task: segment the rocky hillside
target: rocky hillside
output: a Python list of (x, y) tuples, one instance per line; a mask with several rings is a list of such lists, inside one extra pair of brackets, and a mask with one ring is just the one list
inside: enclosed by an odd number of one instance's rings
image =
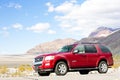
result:
[(66, 39), (58, 39), (53, 41), (40, 44), (31, 49), (27, 51), (27, 54), (37, 54), (44, 53), (48, 53), (56, 51), (60, 48), (65, 45), (71, 44), (77, 41), (74, 39), (68, 38)]
[[(112, 53), (115, 54), (120, 54), (120, 32), (119, 28), (117, 29), (108, 28), (104, 27), (105, 28), (101, 27), (103, 28), (99, 28), (95, 31), (98, 31), (97, 35), (95, 38), (95, 35), (92, 34), (94, 33), (96, 32), (92, 32), (91, 35), (92, 33), (91, 38), (90, 36), (86, 38), (80, 39), (82, 40), (77, 41), (74, 39), (69, 38), (65, 39), (58, 39), (53, 41), (40, 44), (31, 49), (27, 51), (27, 54), (32, 54), (47, 53), (54, 52), (58, 50), (60, 48), (65, 45), (74, 43), (75, 41), (75, 43), (86, 42), (98, 42), (104, 44), (111, 49)], [(98, 34), (99, 33), (101, 33), (105, 31), (105, 30), (110, 30), (110, 32), (109, 36), (107, 33), (104, 33), (104, 35), (108, 35), (106, 37), (104, 36), (100, 37), (100, 35), (102, 34)], [(109, 32), (109, 31), (106, 31), (108, 32)], [(99, 37), (97, 37), (98, 35)]]
[(90, 37), (84, 38), (79, 41), (76, 41), (80, 43), (81, 42), (96, 42), (101, 43), (107, 46), (108, 47), (109, 47), (113, 54), (120, 54), (120, 30), (119, 30), (115, 32), (110, 34), (109, 36), (105, 37), (95, 37), (97, 38), (93, 37)]
[(76, 43), (89, 42), (97, 42), (95, 43), (100, 42), (98, 41), (104, 39), (104, 37), (85, 37), (87, 38), (82, 38), (82, 39), (76, 42)]
[(102, 38), (99, 42), (103, 43), (104, 44), (110, 48), (113, 54), (120, 54), (120, 30), (117, 31), (112, 34), (108, 36), (103, 39)]
[(98, 28), (89, 35), (89, 37), (106, 37), (115, 31), (119, 29), (120, 29), (120, 28), (114, 28), (116, 29), (112, 28), (104, 27), (100, 27)]

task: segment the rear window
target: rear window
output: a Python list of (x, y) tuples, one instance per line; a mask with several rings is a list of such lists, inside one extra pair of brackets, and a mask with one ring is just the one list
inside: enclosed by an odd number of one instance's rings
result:
[(99, 45), (99, 46), (101, 50), (101, 51), (107, 53), (105, 52), (110, 52), (110, 50), (106, 47), (102, 45)]
[(96, 47), (93, 45), (85, 45), (85, 52), (88, 53), (97, 53)]

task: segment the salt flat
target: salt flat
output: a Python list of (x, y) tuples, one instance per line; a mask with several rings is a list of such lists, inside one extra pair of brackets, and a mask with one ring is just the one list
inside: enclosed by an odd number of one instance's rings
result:
[[(87, 75), (81, 75), (77, 72), (70, 72), (66, 74), (68, 75), (62, 76), (57, 76), (53, 73), (49, 76), (48, 77), (34, 76), (35, 75), (24, 77), (10, 77), (6, 78), (4, 77), (0, 77), (0, 80), (120, 80), (120, 68), (114, 70), (110, 69), (109, 68), (108, 73), (104, 74), (100, 74), (96, 72), (91, 73), (91, 72)], [(32, 62), (35, 56), (38, 56), (36, 55), (16, 55), (14, 56), (0, 56), (0, 65), (7, 65), (9, 67), (14, 67), (21, 64), (28, 64), (32, 65)]]
[(117, 69), (111, 72), (106, 73), (106, 74), (92, 73), (91, 73), (87, 75), (81, 75), (77, 72), (70, 72), (66, 74), (68, 75), (62, 76), (56, 76), (53, 72), (50, 76), (46, 77), (36, 76), (20, 77), (14, 77), (4, 78), (0, 78), (0, 80), (120, 80), (120, 68), (119, 70)]
[(36, 55), (15, 55), (11, 56), (13, 55), (8, 56), (10, 55), (7, 55), (3, 56), (5, 55), (0, 55), (0, 66), (3, 65), (5, 65), (9, 67), (15, 67), (22, 64), (28, 64), (32, 65), (33, 60), (35, 56), (38, 56)]

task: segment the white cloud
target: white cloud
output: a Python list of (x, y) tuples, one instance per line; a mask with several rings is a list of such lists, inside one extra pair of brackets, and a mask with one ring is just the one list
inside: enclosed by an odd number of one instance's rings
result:
[(66, 1), (62, 4), (56, 7), (54, 7), (54, 5), (49, 2), (45, 4), (47, 5), (45, 6), (48, 6), (48, 12), (53, 12), (53, 11), (65, 13), (69, 11), (71, 11), (71, 9), (73, 5), (74, 2), (75, 4), (76, 0), (71, 0), (71, 2)]
[(65, 12), (70, 12), (72, 8), (74, 5), (74, 3), (73, 2), (69, 2), (67, 1), (62, 4), (56, 7), (55, 10), (56, 12), (67, 13)]
[(48, 30), (48, 34), (56, 34), (56, 31), (52, 30)]
[(48, 12), (53, 12), (54, 10), (54, 6), (49, 2), (45, 4), (47, 5), (45, 6), (48, 6)]
[(19, 23), (15, 23), (17, 24), (13, 24), (12, 27), (15, 29), (22, 30), (23, 29), (23, 25)]
[(21, 5), (17, 3), (9, 3), (7, 6), (7, 7), (12, 8), (18, 9), (22, 8), (22, 5)]
[(4, 37), (8, 37), (10, 33), (8, 31), (9, 28), (7, 27), (3, 27), (1, 29), (3, 30), (0, 31), (0, 35), (2, 35)]
[(49, 23), (38, 23), (32, 26), (33, 27), (28, 27), (27, 30), (31, 30), (31, 31), (39, 33), (40, 32), (42, 32), (48, 29), (49, 29), (50, 25)]
[(3, 27), (2, 30), (6, 31), (7, 29), (8, 31), (8, 27)]
[[(70, 2), (66, 1), (62, 4), (58, 5), (59, 6), (53, 7), (53, 12), (60, 13), (63, 15), (55, 15), (55, 19), (60, 22), (59, 26), (65, 30), (69, 32), (77, 32), (75, 31), (80, 32), (78, 33), (86, 36), (92, 31), (98, 27), (102, 26), (113, 27), (120, 27), (120, 0), (109, 0), (111, 1), (107, 0), (87, 0), (81, 4), (75, 4), (77, 3), (76, 0), (72, 0), (68, 1)], [(51, 5), (53, 6), (55, 5), (51, 4), (47, 7), (50, 7)]]
[(76, 0), (70, 0), (70, 2), (75, 3), (78, 1)]

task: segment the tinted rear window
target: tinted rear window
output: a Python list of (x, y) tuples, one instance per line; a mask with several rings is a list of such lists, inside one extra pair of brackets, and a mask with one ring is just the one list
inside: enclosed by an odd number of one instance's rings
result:
[(85, 52), (88, 53), (97, 53), (96, 47), (93, 45), (85, 45)]
[(110, 52), (110, 50), (106, 47), (102, 45), (99, 45), (100, 48), (102, 52)]

